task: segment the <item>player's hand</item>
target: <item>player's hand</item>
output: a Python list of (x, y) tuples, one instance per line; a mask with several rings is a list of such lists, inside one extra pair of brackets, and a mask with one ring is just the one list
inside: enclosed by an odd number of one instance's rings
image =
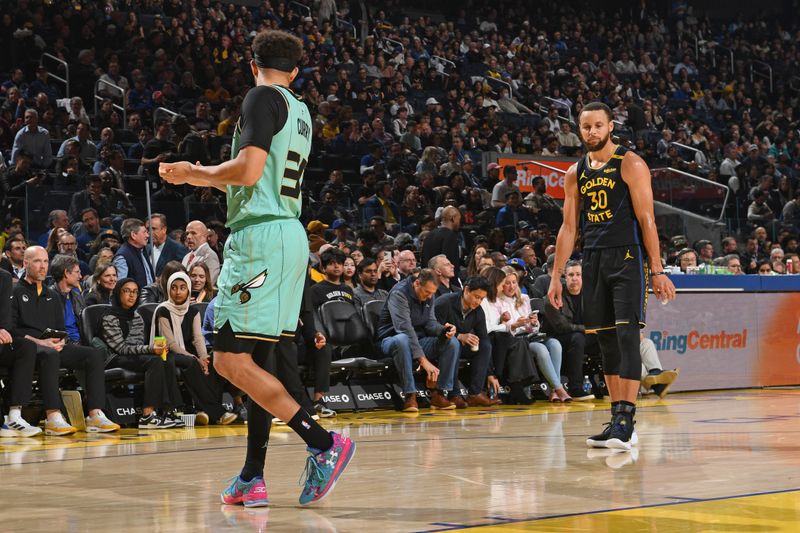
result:
[(675, 300), (676, 295), (676, 291), (673, 283), (667, 275), (659, 275), (657, 276), (653, 276), (651, 281), (653, 290), (657, 299), (663, 302)]
[(554, 276), (551, 280), (550, 286), (548, 292), (548, 299), (551, 305), (556, 309), (561, 309), (563, 304), (562, 299), (562, 294), (563, 288), (561, 283), (560, 276), (557, 278)]
[(0, 328), (0, 344), (11, 344), (13, 341), (11, 334), (6, 330), (2, 328)]
[(188, 183), (193, 174), (193, 166), (191, 163), (184, 161), (180, 161), (182, 162), (170, 163), (159, 162), (159, 176), (169, 183), (179, 185)]
[(197, 360), (203, 371), (204, 375), (209, 375), (209, 359), (207, 358), (197, 358)]

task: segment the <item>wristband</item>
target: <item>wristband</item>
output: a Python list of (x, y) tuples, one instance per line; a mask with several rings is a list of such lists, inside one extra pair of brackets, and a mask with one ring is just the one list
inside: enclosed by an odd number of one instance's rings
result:
[(667, 275), (668, 274), (664, 271), (659, 271), (661, 272), (654, 272), (650, 274), (652, 278), (653, 277), (659, 276), (663, 275)]

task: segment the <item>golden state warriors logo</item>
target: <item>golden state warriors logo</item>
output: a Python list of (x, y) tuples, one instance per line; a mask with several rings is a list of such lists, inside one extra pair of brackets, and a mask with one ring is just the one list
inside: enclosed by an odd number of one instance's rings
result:
[(268, 269), (265, 270), (250, 280), (244, 283), (236, 283), (231, 289), (231, 295), (240, 292), (240, 304), (246, 304), (251, 298), (250, 289), (256, 289), (262, 287), (268, 276)]

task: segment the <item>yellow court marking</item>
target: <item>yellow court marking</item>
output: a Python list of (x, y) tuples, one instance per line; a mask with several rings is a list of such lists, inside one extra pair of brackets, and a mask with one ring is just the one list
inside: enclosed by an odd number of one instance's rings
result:
[(581, 532), (604, 533), (623, 532), (627, 533), (678, 532), (695, 533), (721, 531), (743, 533), (751, 532), (796, 533), (800, 527), (800, 490), (791, 491), (654, 506), (527, 521), (461, 529), (452, 529), (448, 531), (492, 532), (505, 533), (537, 531), (555, 533), (568, 532)]

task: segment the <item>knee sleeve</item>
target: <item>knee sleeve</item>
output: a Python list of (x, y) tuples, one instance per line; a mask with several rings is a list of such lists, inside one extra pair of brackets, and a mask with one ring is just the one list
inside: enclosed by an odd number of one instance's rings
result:
[(620, 358), (619, 374), (620, 378), (638, 381), (641, 379), (641, 368), (642, 362), (640, 350), (640, 329), (638, 324), (621, 324), (616, 326), (616, 334), (619, 348)]
[(619, 375), (620, 371), (620, 363), (621, 357), (619, 347), (615, 330), (602, 330), (597, 332), (597, 341), (601, 352), (603, 367), (603, 371), (605, 375)]

